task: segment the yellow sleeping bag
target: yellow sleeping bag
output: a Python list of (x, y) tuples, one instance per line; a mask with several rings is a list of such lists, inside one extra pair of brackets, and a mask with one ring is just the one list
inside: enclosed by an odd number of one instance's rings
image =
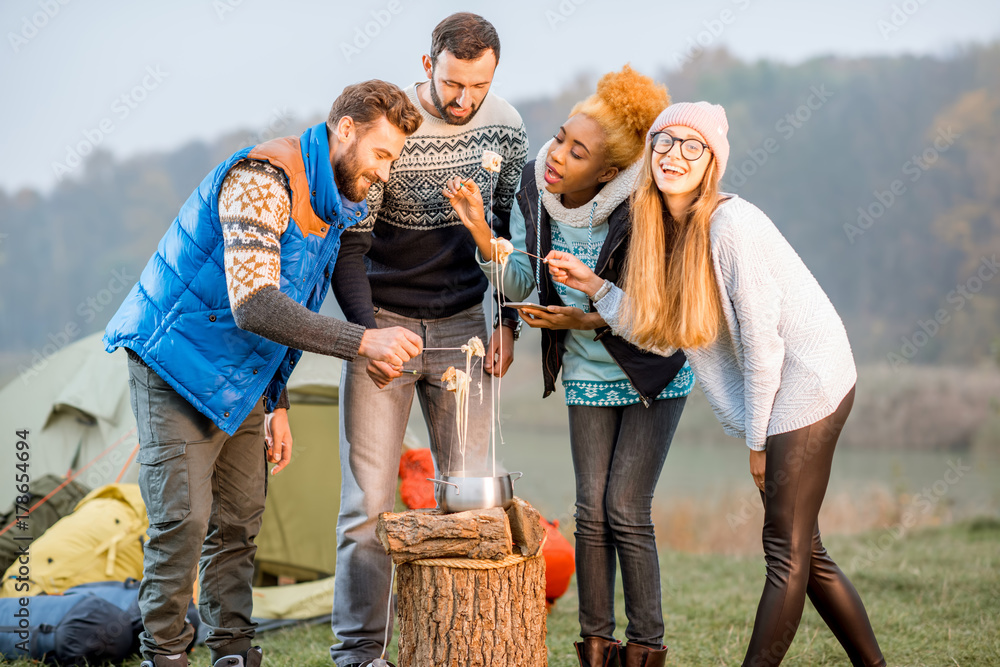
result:
[(79, 502), (72, 513), (62, 518), (28, 546), (27, 564), (20, 557), (5, 573), (0, 597), (16, 597), (62, 593), (67, 589), (80, 584), (105, 581), (123, 581), (128, 578), (141, 579), (143, 572), (143, 548), (148, 522), (144, 504), (137, 484), (109, 484), (92, 491)]

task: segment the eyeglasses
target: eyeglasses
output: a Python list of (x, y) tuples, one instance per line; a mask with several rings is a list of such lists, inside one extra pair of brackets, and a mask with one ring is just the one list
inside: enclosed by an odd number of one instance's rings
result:
[(680, 143), (680, 155), (685, 159), (689, 161), (694, 161), (700, 158), (708, 148), (708, 145), (694, 138), (682, 139), (675, 137), (664, 131), (660, 131), (651, 135), (651, 141), (652, 149), (655, 153), (662, 154), (667, 154), (671, 149), (675, 143)]

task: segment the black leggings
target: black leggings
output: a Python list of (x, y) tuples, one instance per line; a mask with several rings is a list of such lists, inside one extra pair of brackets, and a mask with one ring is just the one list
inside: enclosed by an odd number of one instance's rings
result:
[(817, 519), (828, 483), (834, 451), (839, 435), (853, 404), (853, 387), (833, 414), (807, 427), (766, 438), (765, 491), (761, 492), (765, 513), (762, 539), (767, 567), (767, 577), (757, 611), (753, 630), (743, 666), (760, 667), (780, 664), (796, 633), (807, 595), (846, 651), (854, 666), (885, 666), (885, 662), (863, 604), (855, 588), (827, 553), (821, 542)]

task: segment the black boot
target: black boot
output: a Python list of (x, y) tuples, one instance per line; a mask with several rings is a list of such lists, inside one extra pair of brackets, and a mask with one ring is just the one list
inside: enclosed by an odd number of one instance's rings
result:
[(659, 649), (655, 649), (639, 644), (633, 643), (629, 643), (621, 650), (622, 660), (622, 667), (664, 667), (668, 649), (665, 645)]
[(574, 644), (581, 667), (620, 667), (619, 652), (622, 642), (595, 637), (585, 637), (583, 641)]

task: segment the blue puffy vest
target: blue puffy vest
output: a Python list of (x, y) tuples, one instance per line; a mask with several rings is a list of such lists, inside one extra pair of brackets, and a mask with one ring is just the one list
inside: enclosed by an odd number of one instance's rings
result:
[(182, 396), (231, 436), (264, 395), (270, 412), (302, 352), (238, 328), (229, 303), (223, 257), (224, 245), (218, 209), (219, 190), (228, 171), (243, 158), (266, 160), (286, 173), (291, 191), (291, 220), (281, 239), (281, 292), (317, 313), (327, 293), (343, 230), (367, 217), (367, 205), (342, 200), (334, 180), (325, 124), (318, 124), (298, 137), (281, 138), (238, 151), (213, 170), (186, 201), (134, 286), (106, 328), (104, 343), (109, 353), (118, 347), (129, 347)]

